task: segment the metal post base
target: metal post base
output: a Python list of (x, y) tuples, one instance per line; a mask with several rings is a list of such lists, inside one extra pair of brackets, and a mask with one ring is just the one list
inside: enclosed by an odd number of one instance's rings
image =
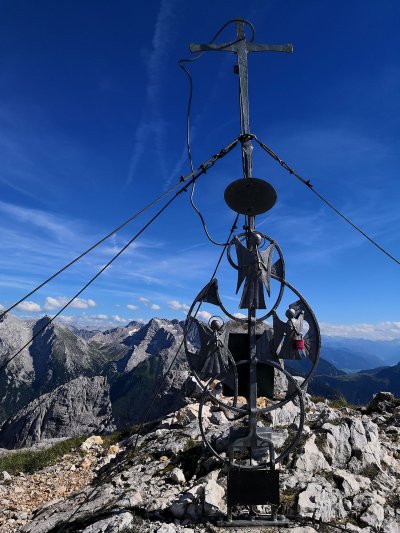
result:
[(264, 515), (253, 519), (246, 517), (245, 519), (241, 518), (228, 520), (224, 521), (219, 521), (217, 524), (218, 527), (232, 527), (239, 528), (244, 527), (248, 528), (255, 527), (278, 527), (289, 526), (292, 522), (283, 515), (278, 515), (275, 517)]

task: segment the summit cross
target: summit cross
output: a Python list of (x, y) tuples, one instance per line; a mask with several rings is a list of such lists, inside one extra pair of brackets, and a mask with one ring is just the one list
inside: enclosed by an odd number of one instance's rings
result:
[[(237, 64), (235, 70), (239, 77), (240, 115), (243, 178), (252, 178), (252, 147), (249, 114), (248, 81), (248, 53), (268, 51), (273, 52), (282, 52), (293, 53), (293, 44), (274, 45), (270, 44), (259, 44), (246, 40), (245, 24), (249, 24), (243, 19), (236, 19), (236, 41), (226, 43), (190, 44), (189, 48), (192, 53), (211, 51), (225, 51), (234, 52), (237, 56)], [(256, 446), (257, 434), (257, 372), (256, 333), (256, 310), (253, 305), (248, 310), (249, 364), (249, 434), (255, 447)], [(249, 251), (253, 251), (254, 243), (251, 236), (255, 229), (255, 216), (247, 216), (246, 238)]]
[(192, 53), (210, 51), (227, 51), (236, 53), (237, 57), (237, 65), (235, 69), (239, 76), (240, 111), (241, 133), (245, 138), (242, 142), (243, 168), (244, 177), (248, 178), (252, 176), (252, 148), (251, 139), (247, 137), (250, 133), (248, 86), (248, 52), (262, 52), (264, 51), (293, 53), (293, 44), (276, 45), (270, 44), (261, 44), (246, 40), (245, 29), (244, 30), (245, 22), (243, 19), (236, 19), (236, 34), (237, 38), (235, 42), (221, 43), (197, 44), (191, 43), (189, 48)]

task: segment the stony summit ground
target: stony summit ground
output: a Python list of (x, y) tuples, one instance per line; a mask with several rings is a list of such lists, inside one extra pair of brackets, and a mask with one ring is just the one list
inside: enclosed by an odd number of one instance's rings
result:
[[(3, 474), (0, 486), (0, 499), (2, 507), (0, 532), (50, 533), (58, 531), (92, 533), (113, 532), (185, 533), (223, 531), (215, 525), (226, 509), (225, 501), (226, 473), (219, 462), (203, 448), (197, 421), (198, 402), (193, 402), (149, 428), (139, 437), (137, 451), (132, 455), (134, 436), (124, 438), (110, 437), (105, 440), (93, 437), (83, 442), (77, 440), (73, 449), (59, 458), (54, 464), (32, 472)], [(293, 520), (293, 527), (278, 530), (282, 533), (311, 533), (317, 531), (332, 532), (397, 533), (400, 529), (400, 444), (399, 440), (400, 402), (389, 393), (380, 393), (367, 408), (355, 409), (337, 406), (306, 395), (306, 423), (304, 436), (295, 454), (281, 467), (282, 511)], [(273, 416), (276, 446), (280, 448), (296, 426), (297, 410), (293, 404), (288, 404)], [(229, 423), (225, 415), (212, 407), (206, 411), (207, 430), (223, 455)]]

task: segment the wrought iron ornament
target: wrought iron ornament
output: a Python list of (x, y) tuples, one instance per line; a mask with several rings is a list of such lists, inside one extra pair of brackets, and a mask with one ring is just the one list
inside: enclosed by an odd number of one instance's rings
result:
[[(246, 41), (244, 21), (239, 18), (236, 22), (236, 40), (230, 43), (190, 45), (191, 52), (210, 51), (232, 51), (238, 56), (235, 71), (239, 76), (240, 112), (243, 178), (235, 181), (226, 188), (225, 201), (232, 210), (245, 216), (244, 232), (234, 235), (227, 247), (227, 260), (237, 272), (237, 293), (241, 291), (240, 309), (247, 309), (247, 318), (238, 317), (223, 304), (218, 289), (218, 281), (216, 277), (200, 291), (189, 310), (184, 335), (185, 349), (190, 368), (203, 390), (199, 413), (200, 428), (205, 444), (216, 457), (226, 464), (228, 470), (227, 493), (227, 520), (221, 524), (238, 527), (252, 525), (287, 525), (287, 519), (279, 513), (279, 470), (275, 467), (296, 447), (302, 433), (304, 418), (303, 390), (311, 377), (318, 361), (320, 348), (320, 333), (314, 314), (305, 299), (285, 278), (285, 263), (279, 245), (270, 237), (256, 230), (255, 216), (272, 209), (278, 195), (272, 185), (263, 180), (252, 177), (252, 138), (249, 119), (247, 56), (249, 52), (267, 51), (292, 52), (292, 45), (264, 45)], [(273, 430), (266, 415), (281, 408), (293, 401), (299, 410), (297, 429), (287, 444), (276, 453), (272, 438)], [(203, 410), (207, 402), (223, 411), (232, 424), (226, 454), (222, 453), (207, 433), (203, 423)], [(195, 307), (205, 302), (218, 308), (207, 325), (196, 319)], [(285, 366), (289, 359), (304, 361), (304, 379), (294, 378)], [(278, 310), (285, 289), (294, 292), (294, 301), (285, 312), (286, 320), (279, 319)], [(272, 327), (263, 321), (272, 316)], [(273, 283), (277, 296), (271, 299)], [(229, 318), (226, 322), (219, 314)]]

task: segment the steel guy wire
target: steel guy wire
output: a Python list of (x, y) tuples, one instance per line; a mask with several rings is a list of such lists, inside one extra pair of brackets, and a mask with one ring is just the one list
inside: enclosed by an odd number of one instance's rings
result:
[[(143, 226), (128, 243), (123, 246), (117, 254), (113, 256), (111, 260), (105, 265), (56, 313), (56, 314), (52, 316), (46, 324), (37, 332), (10, 358), (0, 366), (0, 372), (16, 357), (56, 319), (77, 297), (107, 269), (133, 242), (145, 231), (182, 192), (186, 191), (188, 186), (193, 182), (194, 182), (220, 159), (232, 150), (240, 140), (236, 139), (225, 148), (223, 149), (211, 158), (197, 170), (189, 175), (193, 176), (189, 180), (187, 184), (180, 188), (170, 200)], [(185, 181), (189, 178), (181, 178), (181, 182)]]
[[(199, 59), (204, 53), (204, 51), (199, 53), (195, 57), (180, 59), (178, 63), (180, 67), (188, 77), (189, 83), (189, 93), (186, 117), (186, 141), (187, 151), (190, 167), (193, 173), (193, 163), (191, 151), (190, 130), (190, 120), (193, 91), (193, 79), (190, 73), (184, 65), (184, 63), (191, 63)], [(195, 183), (193, 183), (191, 188), (190, 201), (191, 205), (198, 215), (202, 224), (206, 237), (214, 244), (220, 246), (225, 246), (225, 243), (220, 243), (212, 238), (209, 232), (204, 218), (200, 210), (194, 202)], [(240, 19), (231, 19), (222, 26), (212, 38), (209, 42), (209, 44), (213, 43), (229, 24), (233, 24), (237, 22), (242, 21), (251, 28), (252, 34), (250, 42), (253, 42), (255, 37), (255, 28), (249, 21)], [(239, 41), (237, 40), (226, 43), (229, 45), (234, 44)]]
[(192, 167), (190, 174), (181, 177), (179, 181), (168, 189), (147, 205), (101, 239), (93, 245), (40, 284), (35, 288), (9, 307), (0, 313), (0, 323), (9, 312), (40, 289), (89, 253), (116, 233), (122, 229), (132, 221), (162, 200), (166, 196), (173, 192), (181, 184), (189, 180), (202, 169), (208, 170), (215, 162), (217, 160), (221, 158), (229, 152), (236, 146), (238, 139), (235, 140), (200, 166), (195, 171)]
[[(72, 519), (89, 500), (92, 495), (97, 491), (101, 484), (110, 479), (112, 475), (128, 462), (132, 460), (136, 452), (140, 436), (154, 403), (162, 389), (168, 376), (172, 369), (176, 361), (183, 346), (190, 329), (190, 326), (184, 333), (183, 337), (167, 369), (164, 373), (160, 382), (156, 385), (155, 390), (151, 399), (145, 410), (135, 434), (131, 435), (136, 437), (132, 451), (130, 451), (128, 458), (125, 458), (107, 472), (104, 477), (100, 477), (91, 491), (87, 495), (81, 504), (77, 507), (58, 531), (58, 533), (62, 533), (71, 521)], [(229, 234), (227, 241), (222, 250), (208, 284), (209, 287), (217, 272), (228, 245), (234, 232), (237, 227), (237, 224), (240, 214), (237, 214)], [(203, 302), (199, 302), (193, 318), (196, 318)]]
[(261, 141), (253, 134), (252, 137), (260, 146), (267, 153), (275, 160), (287, 171), (305, 185), (321, 200), (332, 210), (362, 235), (377, 248), (388, 257), (400, 266), (400, 261), (385, 249), (357, 225), (354, 223), (330, 202), (316, 190), (310, 180), (306, 179), (301, 176), (283, 160), (270, 148)]

